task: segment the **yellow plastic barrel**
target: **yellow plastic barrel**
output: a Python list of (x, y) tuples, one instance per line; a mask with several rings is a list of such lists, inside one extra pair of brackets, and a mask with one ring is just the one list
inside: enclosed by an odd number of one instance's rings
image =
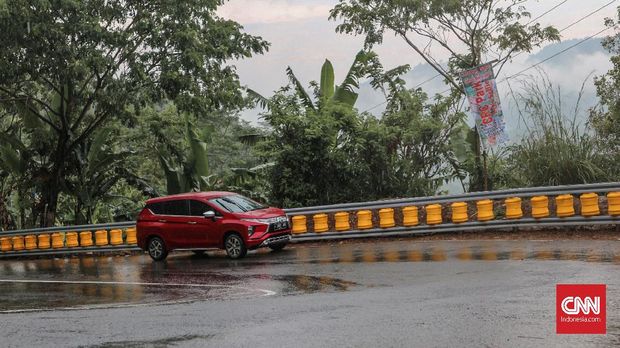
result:
[(4, 237), (0, 238), (0, 251), (4, 252), (13, 250), (12, 249), (12, 245), (11, 240), (9, 237)]
[(293, 216), (292, 219), (292, 233), (295, 234), (302, 234), (307, 232), (307, 219), (305, 215), (300, 215), (298, 216)]
[(531, 198), (531, 205), (532, 217), (537, 218), (549, 217), (548, 199), (548, 196), (536, 196)]
[(565, 195), (560, 195), (556, 197), (555, 201), (556, 205), (556, 215), (559, 217), (569, 217), (575, 215), (573, 196), (570, 194), (563, 194)]
[(438, 204), (432, 204), (426, 206), (426, 217), (427, 223), (428, 225), (432, 225), (441, 224), (442, 222), (442, 206)]
[(493, 206), (493, 202), (494, 201), (486, 199), (488, 200), (484, 200), (478, 201), (476, 202), (477, 206), (477, 217), (478, 221), (486, 221), (493, 220), (495, 216), (494, 215)]
[(369, 210), (362, 210), (357, 212), (357, 228), (360, 229), (368, 229), (373, 227), (372, 218), (372, 212)]
[(349, 230), (350, 228), (349, 217), (349, 213), (345, 212), (339, 212), (334, 215), (335, 219), (335, 227), (336, 231), (342, 231)]
[(506, 218), (511, 219), (518, 219), (523, 217), (522, 205), (522, 201), (521, 198), (517, 197), (511, 197), (513, 198), (508, 198), (505, 200), (506, 210)]
[(37, 249), (37, 239), (36, 235), (28, 235), (24, 237), (25, 243), (25, 248), (26, 250), (30, 250)]
[(314, 226), (314, 232), (318, 233), (325, 232), (329, 230), (328, 221), (328, 215), (326, 214), (316, 214), (313, 216)]
[(108, 245), (108, 235), (107, 230), (97, 230), (95, 233), (95, 244), (98, 246), (103, 246)]
[(123, 230), (117, 229), (112, 229), (114, 230), (110, 230), (110, 244), (113, 245), (118, 245), (123, 244), (122, 231)]
[(608, 215), (613, 216), (620, 216), (620, 192), (611, 192), (607, 194), (608, 214)]
[(387, 228), (394, 227), (395, 225), (394, 213), (394, 209), (392, 208), (383, 208), (385, 209), (380, 209), (379, 213), (380, 221), (380, 227), (383, 228)]
[(586, 216), (593, 216), (600, 215), (600, 211), (598, 201), (598, 195), (595, 193), (585, 193), (580, 196), (581, 208), (581, 215)]
[(13, 238), (12, 236), (13, 250), (17, 251), (24, 250), (25, 247), (24, 242), (24, 237), (22, 236), (14, 236)]
[(58, 233), (53, 233), (52, 236), (52, 247), (55, 248), (63, 248), (64, 246), (64, 237), (62, 234)]
[(415, 226), (419, 224), (418, 215), (418, 208), (415, 206), (407, 206), (409, 207), (405, 207), (402, 209), (403, 217), (403, 225), (406, 226)]
[(38, 248), (41, 249), (47, 249), (51, 248), (51, 238), (49, 234), (42, 234), (38, 235)]
[(137, 244), (137, 231), (135, 227), (131, 227), (126, 229), (126, 244), (131, 245)]
[(467, 222), (468, 220), (468, 213), (467, 209), (468, 209), (467, 203), (463, 202), (455, 202), (451, 204), (452, 216), (452, 222), (454, 223), (458, 223)]
[(80, 246), (84, 247), (88, 247), (93, 246), (92, 232), (90, 231), (84, 231), (79, 233), (80, 245)]
[(66, 240), (66, 246), (69, 247), (79, 247), (78, 234), (77, 232), (67, 232), (65, 236)]

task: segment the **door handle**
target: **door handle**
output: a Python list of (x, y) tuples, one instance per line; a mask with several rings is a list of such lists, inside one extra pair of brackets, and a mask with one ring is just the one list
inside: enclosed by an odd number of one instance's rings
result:
[(160, 219), (160, 220), (157, 221), (159, 222), (161, 222), (164, 223), (168, 221), (164, 219)]
[(190, 221), (186, 223), (190, 224), (194, 225), (198, 223), (194, 221)]

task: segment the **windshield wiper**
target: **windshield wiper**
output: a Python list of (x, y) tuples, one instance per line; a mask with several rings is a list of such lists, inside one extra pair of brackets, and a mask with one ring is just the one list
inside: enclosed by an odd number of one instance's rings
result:
[(224, 197), (221, 199), (223, 200), (238, 207), (244, 212), (248, 212), (248, 210), (244, 208), (244, 207), (233, 201)]

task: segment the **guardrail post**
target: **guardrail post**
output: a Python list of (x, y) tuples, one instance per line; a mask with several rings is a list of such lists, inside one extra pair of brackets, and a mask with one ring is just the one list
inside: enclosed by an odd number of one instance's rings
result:
[(402, 209), (403, 219), (403, 225), (407, 227), (414, 226), (415, 226), (419, 224), (418, 213), (418, 208), (415, 206), (407, 206)]
[(581, 215), (586, 216), (593, 216), (600, 215), (600, 211), (598, 201), (598, 195), (595, 193), (585, 193), (580, 196), (581, 210)]
[(506, 218), (511, 219), (519, 219), (523, 217), (522, 205), (522, 201), (521, 198), (517, 197), (511, 197), (513, 198), (508, 198), (505, 200), (506, 210)]
[(77, 232), (68, 232), (65, 234), (66, 242), (66, 246), (70, 248), (75, 247), (79, 247), (78, 234)]
[(426, 206), (426, 217), (427, 223), (428, 225), (432, 225), (441, 224), (442, 222), (442, 206), (438, 204), (432, 204)]
[(488, 200), (484, 200), (478, 201), (476, 202), (477, 208), (477, 217), (478, 221), (486, 221), (493, 220), (495, 216), (494, 214), (493, 207), (493, 202), (494, 201), (486, 199)]
[(329, 230), (328, 221), (328, 215), (326, 214), (316, 214), (313, 216), (314, 226), (314, 232), (318, 233), (325, 232)]
[(3, 237), (1, 238), (0, 239), (0, 251), (6, 252), (7, 251), (11, 251), (12, 249), (11, 237)]
[(546, 196), (536, 196), (532, 198), (531, 199), (531, 203), (532, 217), (537, 218), (549, 217), (548, 197)]
[(357, 212), (357, 228), (361, 230), (364, 229), (369, 229), (373, 227), (372, 218), (372, 212), (369, 210), (362, 210)]
[(107, 230), (97, 230), (95, 233), (95, 245), (98, 246), (103, 246), (108, 245), (108, 234)]
[(607, 194), (608, 214), (608, 215), (613, 216), (620, 216), (620, 192), (611, 192)]
[(25, 249), (24, 241), (24, 237), (22, 236), (14, 236), (16, 237), (12, 237), (13, 249), (15, 251), (20, 251)]
[(24, 237), (25, 243), (25, 249), (28, 250), (32, 250), (37, 249), (37, 239), (36, 235), (28, 235)]
[(53, 233), (51, 237), (52, 239), (52, 248), (63, 248), (64, 246), (64, 237), (62, 234), (58, 233)]
[(393, 227), (395, 226), (394, 213), (394, 209), (392, 208), (385, 208), (379, 210), (380, 223), (380, 227), (383, 228), (388, 228)]
[(451, 204), (452, 216), (452, 222), (455, 223), (460, 223), (467, 222), (468, 220), (468, 207), (467, 203), (463, 202), (456, 202)]
[(336, 231), (342, 231), (349, 230), (350, 228), (349, 217), (349, 213), (347, 212), (339, 212), (334, 215), (335, 221), (335, 227)]
[(38, 237), (38, 248), (41, 249), (47, 249), (51, 248), (51, 238), (49, 234), (39, 234)]
[(126, 244), (131, 245), (133, 245), (137, 244), (137, 231), (135, 227), (131, 227), (126, 229)]
[(123, 230), (117, 229), (112, 229), (114, 230), (110, 230), (110, 244), (113, 245), (119, 245), (123, 244), (122, 231)]
[(559, 217), (567, 217), (575, 215), (574, 204), (574, 200), (573, 196), (569, 194), (564, 194), (566, 195), (561, 195), (557, 196), (555, 200), (556, 204), (556, 215)]
[(93, 246), (94, 242), (93, 244), (92, 232), (90, 231), (83, 231), (79, 233), (80, 241), (80, 246), (84, 247), (88, 247)]
[(292, 225), (293, 225), (292, 229), (292, 233), (295, 234), (302, 234), (307, 232), (307, 219), (305, 215), (299, 215), (297, 216), (293, 216), (291, 220), (292, 220)]

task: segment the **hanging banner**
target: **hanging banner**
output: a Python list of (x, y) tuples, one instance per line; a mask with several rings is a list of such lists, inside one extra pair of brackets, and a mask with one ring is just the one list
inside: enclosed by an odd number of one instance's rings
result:
[(466, 95), (469, 101), (472, 113), (474, 114), (479, 133), (485, 146), (495, 146), (504, 143), (508, 140), (505, 130), (505, 125), (495, 78), (491, 62), (472, 69), (461, 72), (460, 77), (464, 85)]

